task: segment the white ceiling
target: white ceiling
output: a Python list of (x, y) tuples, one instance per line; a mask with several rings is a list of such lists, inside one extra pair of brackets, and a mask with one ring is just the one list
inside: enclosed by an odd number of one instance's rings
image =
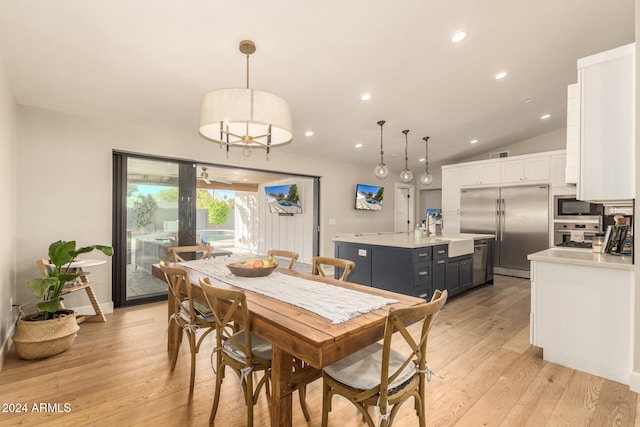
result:
[[(566, 86), (576, 81), (576, 59), (634, 41), (634, 0), (384, 0), (329, 0), (314, 2), (295, 0), (250, 1), (176, 0), (1, 0), (0, 5), (0, 49), (17, 103), (139, 125), (182, 130), (197, 135), (200, 99), (208, 90), (245, 86), (245, 57), (237, 50), (240, 40), (253, 39), (258, 50), (251, 58), (251, 87), (274, 93), (290, 102), (294, 123), (294, 141), (278, 151), (342, 159), (374, 167), (379, 158), (379, 120), (384, 120), (385, 162), (393, 168), (402, 168), (404, 153), (404, 129), (409, 129), (410, 167), (417, 173), (425, 167), (417, 160), (425, 155), (423, 137), (429, 135), (430, 163), (450, 163), (564, 127), (566, 119)], [(468, 32), (468, 38), (455, 46), (448, 38), (460, 28)], [(499, 82), (493, 76), (504, 69), (510, 74)], [(369, 91), (374, 98), (365, 104), (359, 96)], [(550, 120), (539, 120), (542, 113), (552, 114)], [(520, 103), (525, 97), (535, 97), (532, 103)], [(303, 135), (308, 129), (316, 132), (311, 138)], [(468, 144), (475, 137), (480, 143)]]

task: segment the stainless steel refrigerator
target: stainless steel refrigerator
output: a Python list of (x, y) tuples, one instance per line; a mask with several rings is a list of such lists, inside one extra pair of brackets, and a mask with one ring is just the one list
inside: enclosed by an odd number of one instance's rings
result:
[(527, 255), (549, 247), (549, 190), (547, 185), (534, 185), (513, 187), (466, 189), (461, 189), (460, 212), (460, 229), (462, 233), (494, 234), (494, 273), (528, 278), (530, 267)]

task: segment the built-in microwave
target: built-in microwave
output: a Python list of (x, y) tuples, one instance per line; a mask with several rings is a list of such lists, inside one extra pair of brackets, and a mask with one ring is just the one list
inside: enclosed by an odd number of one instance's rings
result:
[(603, 205), (601, 204), (578, 200), (573, 196), (564, 196), (558, 195), (554, 197), (555, 215), (554, 213), (554, 218), (559, 220), (580, 219), (600, 219), (601, 215), (603, 215)]

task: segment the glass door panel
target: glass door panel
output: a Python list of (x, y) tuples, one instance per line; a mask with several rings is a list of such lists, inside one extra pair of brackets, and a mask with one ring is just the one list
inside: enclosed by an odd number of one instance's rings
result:
[(169, 247), (178, 245), (179, 221), (179, 163), (161, 160), (128, 157), (127, 161), (126, 236), (126, 284), (125, 299), (127, 302), (154, 297), (167, 295), (167, 287), (166, 283), (152, 276), (152, 265), (169, 259)]

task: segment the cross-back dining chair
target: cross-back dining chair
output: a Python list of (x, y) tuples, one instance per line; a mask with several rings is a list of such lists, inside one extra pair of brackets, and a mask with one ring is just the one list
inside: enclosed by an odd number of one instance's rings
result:
[[(168, 286), (168, 297), (173, 310), (169, 321), (175, 321), (181, 330), (175, 349), (171, 363), (171, 372), (173, 372), (177, 362), (180, 345), (184, 334), (187, 335), (190, 350), (191, 362), (189, 397), (193, 394), (194, 388), (196, 364), (196, 356), (205, 337), (215, 329), (213, 318), (202, 305), (197, 311), (193, 295), (192, 283), (186, 270), (180, 267), (169, 265), (163, 262), (159, 265), (161, 270), (165, 275)], [(197, 333), (201, 329), (205, 331), (198, 338)]]
[[(197, 245), (195, 246), (181, 246), (171, 247), (170, 250), (173, 256), (174, 262), (183, 262), (189, 260), (184, 258), (180, 254), (191, 253), (195, 253), (195, 257), (197, 257), (193, 259), (207, 259), (211, 258), (211, 254), (214, 246), (203, 245), (199, 246)], [(198, 258), (196, 254), (202, 251), (202, 255)]]
[(267, 255), (273, 257), (286, 258), (290, 260), (288, 269), (292, 271), (295, 264), (299, 257), (299, 253), (289, 251), (272, 249), (267, 252)]
[[(406, 308), (390, 309), (386, 320), (383, 343), (377, 342), (323, 369), (323, 402), (322, 427), (327, 427), (328, 414), (331, 410), (331, 400), (334, 395), (341, 395), (354, 404), (370, 427), (375, 425), (372, 417), (366, 409), (370, 406), (377, 407), (378, 426), (390, 427), (402, 404), (412, 397), (420, 426), (425, 427), (425, 380), (429, 381), (433, 373), (429, 368), (426, 361), (427, 341), (429, 331), (448, 296), (447, 291), (437, 290), (430, 302)], [(407, 328), (417, 320), (421, 326), (419, 337), (414, 338)], [(398, 344), (409, 349), (404, 353), (397, 351)]]
[(322, 267), (328, 265), (337, 268), (343, 269), (343, 272), (339, 280), (343, 281), (347, 281), (347, 278), (351, 272), (351, 271), (355, 269), (355, 264), (353, 261), (337, 258), (314, 256), (312, 259), (312, 274), (327, 277)]
[[(269, 401), (270, 397), (269, 385), (271, 369), (272, 344), (252, 333), (252, 327), (251, 318), (245, 293), (241, 290), (231, 290), (213, 286), (209, 278), (200, 278), (200, 286), (211, 309), (216, 331), (216, 345), (212, 356), (212, 363), (215, 367), (216, 383), (209, 423), (213, 425), (220, 400), (221, 388), (225, 375), (225, 368), (230, 367), (240, 380), (247, 408), (247, 423), (249, 427), (253, 426), (253, 409), (261, 389), (264, 385)], [(300, 400), (305, 418), (309, 421), (309, 415), (302, 394)], [(265, 372), (254, 386), (253, 372)], [(228, 326), (231, 322), (242, 325), (242, 329), (238, 331)]]

